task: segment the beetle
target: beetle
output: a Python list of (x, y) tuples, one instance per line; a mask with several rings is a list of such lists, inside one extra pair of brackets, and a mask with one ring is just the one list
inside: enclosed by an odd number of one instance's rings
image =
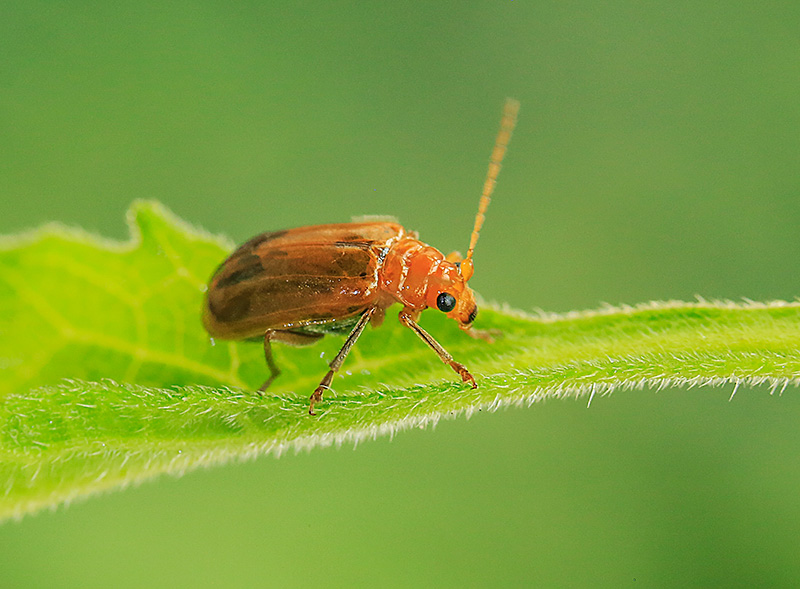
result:
[(314, 408), (368, 323), (379, 327), (388, 307), (397, 302), (403, 305), (398, 321), (412, 330), (465, 382), (476, 388), (476, 381), (466, 367), (455, 359), (416, 322), (424, 309), (434, 307), (459, 323), (460, 328), (473, 337), (491, 339), (489, 334), (472, 328), (477, 312), (475, 298), (467, 283), (474, 273), (473, 253), (501, 164), (517, 118), (519, 102), (507, 98), (483, 189), (466, 258), (455, 252), (447, 256), (418, 239), (418, 234), (394, 222), (359, 222), (310, 226), (260, 234), (240, 246), (216, 269), (205, 294), (203, 321), (206, 330), (214, 338), (235, 340), (263, 338), (264, 355), (271, 375), (258, 390), (263, 393), (281, 373), (272, 355), (271, 342), (300, 346), (312, 344), (327, 334), (347, 335), (345, 342), (329, 365), (329, 370), (310, 397), (309, 414), (315, 415)]

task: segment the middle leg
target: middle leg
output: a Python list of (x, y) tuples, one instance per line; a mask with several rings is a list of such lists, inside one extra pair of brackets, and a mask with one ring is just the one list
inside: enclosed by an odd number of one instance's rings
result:
[(310, 398), (309, 415), (317, 415), (314, 411), (314, 405), (322, 399), (324, 390), (329, 389), (332, 381), (333, 377), (340, 367), (351, 349), (365, 328), (376, 309), (377, 308), (373, 307), (364, 312), (358, 322), (348, 336), (344, 344), (329, 365), (330, 369), (320, 383)]

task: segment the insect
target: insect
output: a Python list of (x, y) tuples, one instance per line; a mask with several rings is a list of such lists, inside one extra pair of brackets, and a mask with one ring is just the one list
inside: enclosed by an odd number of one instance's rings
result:
[(500, 128), (491, 157), (466, 257), (454, 252), (446, 257), (436, 249), (418, 240), (418, 235), (393, 222), (360, 222), (310, 226), (261, 234), (244, 243), (223, 262), (210, 280), (204, 302), (203, 323), (212, 337), (233, 340), (263, 338), (264, 355), (271, 374), (258, 391), (265, 391), (280, 373), (272, 354), (271, 342), (300, 346), (312, 344), (327, 334), (347, 335), (345, 342), (329, 365), (329, 370), (310, 397), (309, 414), (315, 415), (314, 408), (368, 323), (380, 326), (388, 307), (397, 302), (403, 305), (398, 321), (412, 330), (465, 382), (476, 388), (475, 379), (464, 365), (458, 362), (429, 334), (417, 322), (421, 312), (428, 307), (436, 308), (458, 322), (461, 329), (473, 337), (491, 339), (488, 334), (471, 328), (478, 311), (472, 290), (466, 285), (474, 273), (473, 254), (506, 149), (516, 122), (519, 104), (516, 100), (506, 99)]

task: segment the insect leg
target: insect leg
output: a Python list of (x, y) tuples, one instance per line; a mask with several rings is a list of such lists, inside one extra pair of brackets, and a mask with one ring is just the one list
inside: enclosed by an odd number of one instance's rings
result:
[(271, 342), (277, 341), (294, 346), (306, 346), (314, 343), (323, 337), (322, 334), (309, 334), (291, 331), (271, 330), (266, 330), (264, 338), (264, 349), (266, 362), (270, 370), (270, 376), (267, 380), (257, 391), (260, 393), (267, 389), (275, 379), (281, 372), (274, 360), (271, 350)]
[(270, 376), (262, 385), (258, 390), (259, 393), (264, 392), (281, 372), (274, 360), (271, 350), (270, 340), (275, 332), (271, 330), (266, 330), (264, 338), (264, 350), (266, 362), (270, 370)]
[(329, 389), (333, 377), (343, 363), (347, 355), (365, 328), (376, 309), (374, 307), (366, 310), (348, 336), (344, 344), (329, 365), (330, 369), (314, 392), (310, 398), (309, 415), (316, 415), (314, 411), (314, 405), (322, 399), (324, 390)]
[(503, 336), (502, 330), (496, 329), (477, 329), (472, 327), (466, 328), (462, 327), (463, 331), (468, 335), (474, 339), (479, 339), (490, 343), (494, 343), (495, 339)]
[(430, 347), (437, 353), (441, 360), (452, 368), (462, 378), (463, 382), (467, 382), (471, 384), (472, 388), (478, 388), (474, 378), (465, 366), (455, 360), (435, 339), (416, 323), (413, 313), (404, 309), (399, 314), (399, 319), (401, 323), (411, 329)]

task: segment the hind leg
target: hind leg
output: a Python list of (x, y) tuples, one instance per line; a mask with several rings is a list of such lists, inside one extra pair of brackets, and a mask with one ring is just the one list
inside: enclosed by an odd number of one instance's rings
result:
[(271, 349), (271, 341), (277, 341), (295, 346), (302, 346), (309, 345), (314, 343), (323, 337), (322, 335), (291, 332), (286, 331), (266, 330), (264, 338), (264, 349), (265, 359), (270, 372), (270, 376), (262, 385), (258, 390), (259, 394), (266, 390), (280, 374), (280, 370), (274, 360)]

